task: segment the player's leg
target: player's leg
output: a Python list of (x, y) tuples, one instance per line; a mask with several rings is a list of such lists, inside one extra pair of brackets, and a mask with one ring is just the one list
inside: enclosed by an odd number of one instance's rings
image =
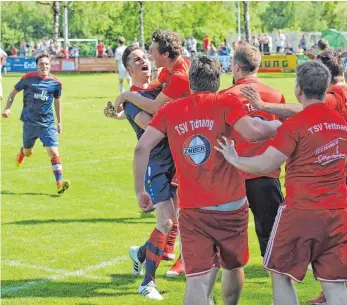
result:
[(231, 270), (223, 270), (222, 275), (222, 295), (224, 303), (224, 305), (237, 305), (240, 298), (244, 282), (244, 272), (243, 268), (237, 268), (239, 269)]
[(187, 281), (186, 282), (186, 291), (184, 299), (184, 305), (209, 305), (208, 295), (210, 279), (210, 272), (213, 267), (215, 257), (217, 254), (216, 247), (213, 239), (209, 233), (211, 222), (215, 222), (209, 211), (205, 211), (197, 209), (180, 209), (179, 214), (179, 224), (181, 239), (181, 250), (186, 272)]
[[(213, 295), (215, 284), (217, 280), (220, 269), (219, 267), (213, 267), (210, 273), (210, 276), (208, 290), (208, 297), (209, 305), (214, 305)], [(216, 257), (218, 260), (217, 256)]]
[(187, 277), (185, 297), (184, 298), (184, 305), (210, 305), (207, 297), (208, 293), (210, 277), (210, 271), (208, 271), (208, 272), (202, 275), (200, 275), (192, 277)]
[(60, 157), (58, 147), (58, 134), (56, 129), (54, 125), (54, 127), (42, 128), (40, 139), (42, 141), (43, 145), (46, 149), (51, 161), (52, 169), (54, 175), (56, 180), (57, 190), (58, 194), (62, 194), (68, 189), (70, 185), (69, 181), (63, 179), (63, 171)]
[(17, 166), (21, 166), (23, 162), (25, 157), (28, 157), (32, 155), (35, 142), (39, 135), (38, 127), (35, 127), (27, 124), (23, 124), (23, 145), (20, 149), (19, 153), (17, 154), (16, 159)]
[[(177, 238), (178, 232), (178, 223), (176, 215), (173, 220), (172, 226), (170, 231), (169, 231), (167, 239), (167, 242), (163, 256), (162, 260), (170, 261), (175, 259), (175, 243)], [(173, 199), (174, 209), (174, 215), (178, 214), (177, 213), (177, 206), (178, 202), (177, 191), (176, 194), (172, 199)]]
[(299, 303), (295, 289), (292, 280), (286, 276), (272, 272), (270, 272), (272, 281), (272, 284), (274, 305), (299, 305)]
[(120, 71), (118, 75), (119, 79), (119, 87), (120, 93), (123, 93), (125, 91), (124, 88), (124, 78), (121, 78), (122, 76)]
[(327, 302), (328, 305), (343, 305), (347, 304), (347, 289), (345, 283), (337, 283), (321, 282)]
[(284, 201), (279, 180), (277, 179), (265, 177), (259, 177), (261, 178), (249, 179), (246, 180), (246, 190), (250, 208), (254, 216), (255, 228), (262, 258), (264, 256), (271, 232), (277, 213), (279, 205)]

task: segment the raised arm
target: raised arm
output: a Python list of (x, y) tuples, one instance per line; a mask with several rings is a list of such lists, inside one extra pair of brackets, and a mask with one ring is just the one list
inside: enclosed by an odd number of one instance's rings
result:
[(7, 118), (11, 115), (11, 111), (10, 109), (14, 100), (16, 95), (19, 91), (18, 92), (15, 88), (10, 94), (7, 101), (5, 108), (2, 114), (2, 117)]
[(260, 95), (254, 88), (250, 87), (245, 87), (240, 89), (244, 96), (248, 99), (252, 106), (259, 110), (267, 112), (276, 115), (281, 118), (284, 119), (288, 118), (293, 115), (299, 112), (303, 109), (302, 105), (298, 104), (285, 104), (271, 103), (265, 102), (262, 100)]

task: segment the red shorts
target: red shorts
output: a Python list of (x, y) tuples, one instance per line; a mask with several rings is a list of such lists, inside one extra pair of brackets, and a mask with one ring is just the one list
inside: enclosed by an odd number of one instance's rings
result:
[(278, 212), (264, 258), (263, 265), (265, 269), (285, 275), (298, 282), (304, 279), (308, 265), (312, 263), (313, 272), (316, 278), (321, 281), (334, 282), (347, 282), (347, 209), (333, 210), (306, 210), (291, 208), (285, 205), (281, 205)]
[(246, 204), (236, 211), (227, 212), (196, 209), (179, 209), (179, 228), (181, 239), (181, 252), (185, 267), (187, 277), (201, 275), (209, 272), (211, 268), (218, 264), (217, 253), (219, 254), (220, 260), (220, 264), (224, 269), (231, 270), (239, 268), (245, 265), (248, 261), (249, 256), (248, 245), (248, 204)]

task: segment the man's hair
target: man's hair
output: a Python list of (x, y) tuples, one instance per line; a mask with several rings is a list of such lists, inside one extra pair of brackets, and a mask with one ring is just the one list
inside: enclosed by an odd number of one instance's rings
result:
[(141, 48), (136, 46), (131, 45), (127, 47), (124, 51), (122, 57), (122, 62), (125, 68), (126, 67), (127, 67), (129, 63), (129, 57), (132, 52), (138, 49), (142, 49)]
[(48, 54), (42, 53), (44, 54), (40, 54), (37, 58), (36, 56), (36, 64), (38, 64), (39, 60), (43, 58), (48, 58), (50, 61), (50, 56)]
[(244, 41), (240, 42), (238, 42), (235, 46), (235, 51), (233, 56), (234, 58), (235, 63), (240, 65), (243, 72), (248, 73), (256, 72), (258, 69), (261, 63), (261, 55), (258, 48), (254, 47), (248, 43)]
[(329, 42), (327, 40), (323, 39), (322, 39), (318, 41), (317, 45), (320, 50), (324, 51), (329, 49), (330, 47)]
[(158, 50), (160, 54), (162, 54), (168, 52), (169, 54), (169, 58), (173, 59), (178, 57), (181, 53), (182, 52), (181, 41), (178, 34), (174, 32), (163, 30), (157, 29), (152, 35), (152, 41), (158, 43)]
[(198, 55), (193, 58), (189, 72), (189, 76), (190, 86), (191, 90), (195, 92), (207, 91), (212, 92), (217, 92), (219, 88), (220, 84), (220, 67), (219, 63), (209, 56), (205, 55)]
[(309, 61), (302, 64), (298, 67), (297, 72), (296, 86), (298, 86), (302, 89), (304, 94), (307, 99), (315, 99), (323, 101), (324, 97), (325, 97), (325, 93), (330, 83), (331, 79), (331, 74), (328, 68), (318, 60), (312, 60), (314, 61)]
[(344, 62), (343, 57), (342, 57), (335, 51), (331, 50), (327, 50), (322, 52), (316, 56), (316, 59), (323, 63), (329, 70), (331, 74), (332, 79), (332, 83), (333, 83), (337, 82), (337, 78), (342, 76), (343, 78), (344, 74)]

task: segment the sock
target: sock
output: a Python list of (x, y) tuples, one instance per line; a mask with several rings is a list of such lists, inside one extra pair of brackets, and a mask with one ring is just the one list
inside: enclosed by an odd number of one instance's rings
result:
[(147, 285), (151, 281), (155, 281), (155, 273), (157, 269), (162, 258), (167, 240), (167, 236), (156, 229), (154, 229), (147, 243), (146, 256), (146, 271), (144, 279), (141, 285), (143, 286)]
[(178, 233), (178, 222), (176, 221), (174, 221), (171, 229), (168, 235), (167, 242), (165, 249), (165, 252), (170, 253), (174, 253), (174, 249), (175, 243)]
[(60, 159), (60, 157), (55, 157), (51, 159), (52, 169), (58, 186), (58, 184), (61, 180), (62, 182), (62, 167)]
[(124, 91), (124, 85), (123, 84), (119, 84), (120, 92), (123, 93)]
[(145, 261), (146, 257), (146, 253), (148, 241), (144, 244), (144, 245), (140, 247), (138, 252), (137, 256), (140, 262), (143, 263)]
[(20, 151), (17, 156), (17, 160), (20, 164), (22, 162), (25, 156), (23, 152), (23, 146), (22, 148), (21, 146)]

